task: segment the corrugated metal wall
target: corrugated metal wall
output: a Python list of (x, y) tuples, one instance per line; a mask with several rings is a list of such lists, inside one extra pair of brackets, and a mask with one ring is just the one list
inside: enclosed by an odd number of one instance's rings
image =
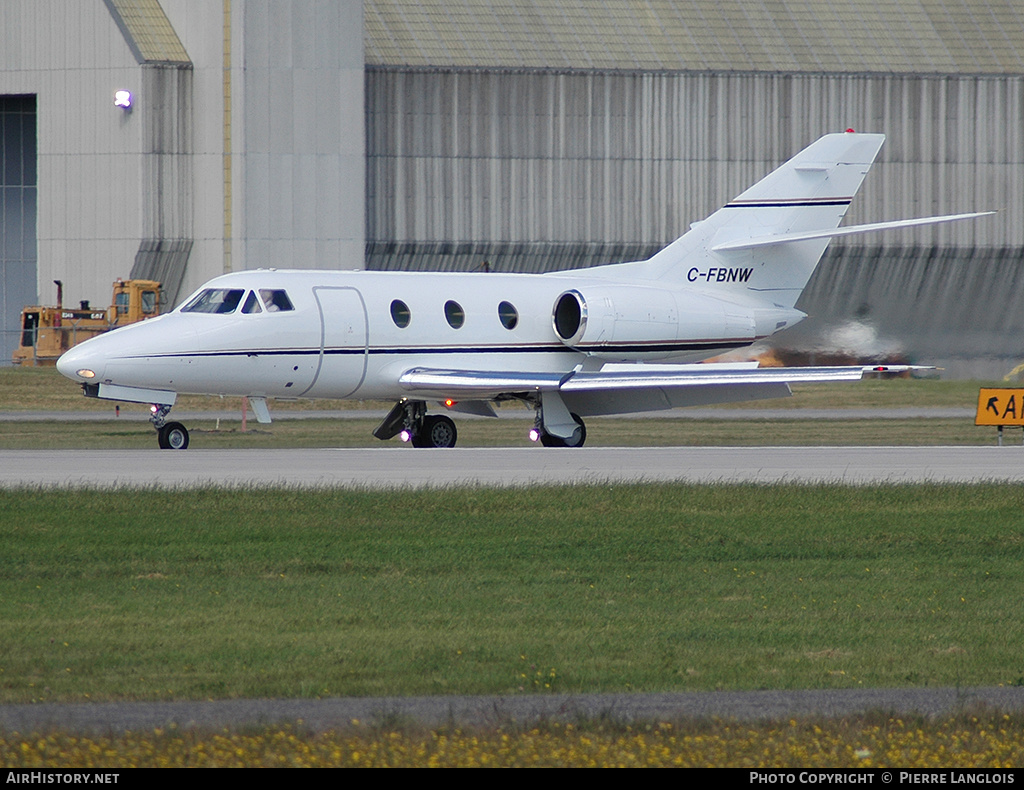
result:
[(892, 246), (833, 244), (797, 305), (812, 317), (778, 338), (780, 346), (808, 349), (829, 349), (870, 353), (880, 349), (895, 349), (917, 362), (942, 366), (944, 378), (1001, 378), (1024, 360), (1024, 247), (965, 248), (911, 245)]
[[(878, 166), (851, 211), (849, 222), (996, 207), (1004, 211), (996, 220), (905, 232), (903, 243), (963, 246), (1024, 246), (1024, 227), (1013, 219), (1024, 214), (1024, 78), (965, 77), (570, 73), (372, 69), (367, 74), (368, 211), (367, 230), (371, 267), (390, 267), (393, 263), (377, 242), (401, 242), (407, 258), (415, 244), (542, 244), (559, 243), (650, 245), (668, 242), (823, 133), (849, 128), (888, 134)], [(432, 246), (414, 268), (452, 268), (445, 252)]]
[(143, 129), (141, 241), (130, 274), (134, 278), (154, 279), (162, 283), (166, 304), (177, 304), (194, 241), (194, 214), (193, 109), (194, 87), (192, 67), (172, 64), (147, 64), (142, 67), (143, 94), (148, 100), (141, 110)]
[[(1024, 76), (963, 76), (637, 73), (415, 69), (394, 67), (367, 69), (367, 265), (380, 269), (468, 270), (487, 260), (494, 271), (542, 271), (647, 257), (823, 133), (849, 128), (887, 134), (887, 144), (848, 216), (847, 224), (994, 208), (1001, 213), (978, 221), (853, 238), (833, 245), (801, 305), (818, 320), (807, 322), (804, 334), (855, 315), (871, 314), (883, 333), (908, 337), (908, 350), (928, 358), (945, 354), (963, 338), (962, 353), (977, 354), (982, 347), (1002, 357), (1017, 354), (1019, 332), (1006, 325), (1024, 299), (1024, 277), (1015, 275), (1024, 247)], [(935, 306), (957, 304), (956, 323), (944, 323)], [(994, 267), (999, 268), (998, 306), (988, 286)], [(884, 270), (888, 276), (866, 281), (863, 271)], [(943, 289), (955, 271), (958, 295)], [(941, 304), (924, 300), (942, 292)]]

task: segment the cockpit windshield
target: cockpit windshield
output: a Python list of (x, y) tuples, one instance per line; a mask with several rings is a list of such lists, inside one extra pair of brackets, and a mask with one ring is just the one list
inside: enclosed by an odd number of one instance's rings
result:
[(245, 314), (253, 314), (262, 312), (262, 309), (254, 291), (249, 291), (248, 295), (243, 306), (242, 311)]
[(181, 312), (224, 314), (235, 312), (242, 303), (243, 295), (247, 295), (241, 310), (242, 313), (249, 314), (261, 313), (260, 298), (267, 312), (282, 312), (295, 310), (293, 304), (285, 291), (278, 289), (259, 289), (259, 300), (255, 291), (242, 289), (211, 288), (203, 290), (181, 308)]
[(287, 294), (284, 290), (270, 289), (260, 289), (260, 295), (269, 312), (286, 311), (294, 310), (292, 303)]
[(204, 289), (181, 309), (181, 312), (214, 313), (224, 314), (232, 313), (237, 307), (245, 290), (239, 289)]

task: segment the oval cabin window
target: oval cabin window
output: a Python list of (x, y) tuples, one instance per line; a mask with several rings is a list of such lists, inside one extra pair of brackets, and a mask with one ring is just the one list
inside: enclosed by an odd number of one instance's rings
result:
[(459, 329), (463, 326), (465, 319), (465, 315), (462, 307), (456, 301), (450, 300), (445, 303), (444, 310), (446, 319), (450, 326), (455, 329)]
[(403, 329), (409, 326), (411, 319), (411, 313), (409, 307), (402, 301), (397, 299), (392, 301), (390, 310), (392, 318), (396, 326)]
[(515, 307), (509, 301), (502, 301), (498, 307), (498, 312), (499, 318), (502, 324), (506, 329), (511, 330), (515, 328), (518, 322), (518, 313)]

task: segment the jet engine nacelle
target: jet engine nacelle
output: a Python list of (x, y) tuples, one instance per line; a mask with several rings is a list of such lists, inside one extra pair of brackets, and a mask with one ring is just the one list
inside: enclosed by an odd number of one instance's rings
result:
[(753, 342), (756, 332), (755, 311), (719, 300), (696, 297), (658, 287), (627, 285), (596, 285), (567, 290), (556, 299), (552, 311), (552, 323), (556, 336), (566, 346), (599, 358), (612, 360), (669, 358), (687, 354), (687, 343), (702, 344), (720, 340), (733, 344)]

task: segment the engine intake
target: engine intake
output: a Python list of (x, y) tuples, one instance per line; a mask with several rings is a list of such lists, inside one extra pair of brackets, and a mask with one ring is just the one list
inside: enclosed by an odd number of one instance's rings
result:
[(585, 299), (579, 291), (571, 290), (560, 295), (555, 303), (552, 316), (554, 329), (559, 338), (568, 346), (576, 345), (582, 338), (586, 331), (587, 319), (587, 307)]
[(614, 361), (673, 359), (702, 359), (718, 349), (723, 350), (752, 342), (756, 337), (770, 334), (786, 324), (789, 315), (756, 316), (749, 308), (708, 297), (704, 294), (679, 292), (653, 285), (600, 283), (562, 291), (552, 306), (552, 326), (557, 339), (567, 347), (594, 357)]

